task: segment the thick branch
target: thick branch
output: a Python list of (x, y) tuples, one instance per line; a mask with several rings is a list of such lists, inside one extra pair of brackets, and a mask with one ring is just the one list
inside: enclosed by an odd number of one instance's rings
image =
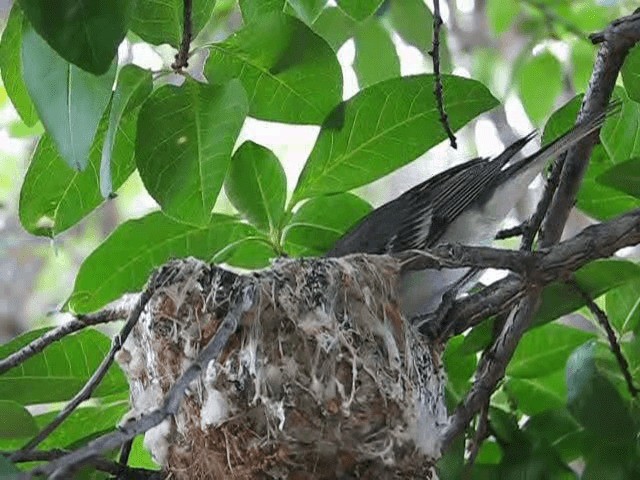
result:
[[(509, 318), (487, 356), (481, 360), (473, 386), (463, 401), (459, 404), (451, 418), (451, 423), (443, 433), (443, 444), (446, 449), (456, 436), (463, 431), (465, 427), (491, 395), (500, 379), (504, 376), (505, 369), (520, 339), (529, 326), (538, 307), (541, 289), (538, 285), (529, 285), (527, 296), (521, 303), (516, 313)], [(619, 71), (628, 52), (633, 45), (640, 40), (640, 15), (636, 14), (614, 22), (601, 36), (603, 43), (598, 54), (591, 79), (578, 117), (578, 121), (591, 117), (605, 111), (610, 99)], [(552, 200), (544, 221), (540, 237), (540, 246), (547, 249), (559, 240), (570, 211), (573, 205), (593, 148), (598, 139), (598, 133), (594, 132), (574, 146), (567, 154), (560, 176), (559, 186)], [(544, 206), (539, 205), (538, 211), (543, 211)], [(561, 254), (556, 248), (553, 253)]]
[(17, 351), (10, 355), (0, 361), (0, 375), (13, 368), (19, 365), (33, 356), (41, 352), (50, 345), (66, 336), (81, 330), (89, 326), (113, 322), (127, 317), (130, 310), (123, 305), (119, 305), (114, 308), (107, 308), (98, 312), (86, 315), (83, 315), (49, 331)]

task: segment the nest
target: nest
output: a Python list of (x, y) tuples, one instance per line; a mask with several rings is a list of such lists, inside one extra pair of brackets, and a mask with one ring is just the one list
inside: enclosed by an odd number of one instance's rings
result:
[(177, 479), (235, 479), (436, 478), (433, 465), (440, 453), (439, 434), (447, 419), (444, 401), (444, 379), (440, 346), (430, 344), (403, 321), (395, 298), (399, 264), (390, 258), (356, 255), (339, 259), (279, 260), (270, 269), (243, 277), (193, 259), (172, 262), (168, 267), (176, 270), (171, 283), (159, 290), (117, 358), (129, 378), (134, 416), (158, 408), (165, 395), (215, 333), (244, 284), (254, 285), (254, 306), (245, 313), (221, 357), (207, 365), (199, 379), (189, 386), (178, 413), (145, 434), (145, 445), (159, 463)]

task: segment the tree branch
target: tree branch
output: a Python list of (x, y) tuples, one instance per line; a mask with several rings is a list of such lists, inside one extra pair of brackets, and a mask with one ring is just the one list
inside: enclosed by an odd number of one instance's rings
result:
[(116, 321), (127, 317), (130, 310), (120, 303), (118, 306), (106, 308), (98, 312), (86, 315), (82, 315), (45, 333), (45, 334), (0, 361), (0, 375), (13, 368), (19, 365), (33, 356), (41, 352), (50, 345), (66, 336), (81, 330), (87, 327)]
[(192, 0), (184, 0), (183, 11), (183, 34), (181, 44), (177, 54), (175, 56), (175, 60), (170, 67), (176, 72), (180, 72), (184, 68), (188, 67), (188, 63), (191, 43), (193, 34), (192, 31)]
[(433, 67), (435, 80), (434, 83), (434, 93), (436, 100), (441, 123), (450, 141), (450, 146), (457, 150), (457, 140), (448, 121), (448, 116), (444, 108), (443, 88), (440, 70), (440, 30), (443, 23), (440, 13), (440, 7), (439, 0), (434, 0), (433, 25), (433, 40), (432, 49), (428, 52), (433, 60)]
[[(446, 449), (490, 397), (499, 381), (504, 375), (505, 369), (521, 337), (530, 325), (539, 304), (541, 289), (538, 284), (529, 285), (526, 297), (515, 312), (507, 321), (502, 331), (492, 346), (488, 356), (482, 359), (478, 368), (475, 381), (470, 391), (456, 409), (447, 428), (443, 432), (443, 448)], [(578, 117), (578, 121), (591, 117), (605, 111), (610, 99), (619, 71), (630, 48), (640, 40), (640, 13), (616, 21), (597, 37), (603, 41), (598, 54), (591, 79)], [(598, 133), (594, 132), (570, 149), (562, 166), (559, 185), (547, 211), (540, 236), (540, 244), (542, 248), (548, 248), (558, 242), (571, 209), (588, 163), (591, 152), (598, 139)], [(561, 255), (560, 246), (549, 253), (550, 258), (553, 254)], [(544, 206), (539, 204), (538, 211), (545, 211)]]
[(188, 386), (198, 377), (211, 361), (218, 359), (230, 338), (236, 331), (242, 316), (253, 308), (257, 297), (255, 287), (249, 283), (241, 287), (241, 293), (238, 299), (230, 309), (215, 334), (204, 349), (199, 354), (197, 358), (186, 370), (171, 388), (166, 395), (162, 406), (127, 423), (116, 431), (99, 437), (83, 447), (67, 454), (60, 458), (52, 461), (29, 472), (28, 478), (44, 475), (51, 479), (63, 479), (70, 478), (70, 473), (76, 469), (90, 462), (92, 458), (117, 448), (126, 442), (158, 425), (170, 416), (175, 415), (181, 403)]

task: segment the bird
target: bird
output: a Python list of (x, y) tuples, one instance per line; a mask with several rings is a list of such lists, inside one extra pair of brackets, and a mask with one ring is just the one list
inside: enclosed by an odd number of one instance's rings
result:
[[(495, 158), (476, 158), (443, 171), (407, 191), (395, 199), (372, 211), (338, 239), (325, 257), (337, 257), (358, 253), (373, 254), (391, 254), (411, 250), (422, 250), (446, 243), (476, 246), (489, 246), (495, 238), (504, 219), (526, 192), (529, 185), (550, 161), (567, 150), (583, 138), (601, 127), (608, 116), (616, 108), (613, 104), (602, 113), (579, 123), (563, 135), (525, 158), (515, 160), (516, 156), (536, 135), (535, 131), (517, 140)], [(431, 269), (412, 271), (401, 274), (399, 288), (399, 306), (405, 317), (410, 320), (428, 317), (440, 306), (446, 293), (454, 290), (458, 293), (471, 285), (478, 272), (460, 268), (439, 271)]]

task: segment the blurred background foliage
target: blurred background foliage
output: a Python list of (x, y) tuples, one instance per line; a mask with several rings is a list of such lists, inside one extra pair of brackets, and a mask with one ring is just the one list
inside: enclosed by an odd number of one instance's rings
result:
[[(536, 127), (542, 131), (544, 144), (572, 126), (593, 67), (596, 50), (587, 37), (638, 6), (630, 0), (451, 0), (441, 3), (444, 23), (441, 54), (444, 72), (481, 81), (501, 104), (457, 132), (460, 147), (455, 151), (444, 141), (415, 161), (356, 191), (365, 201), (349, 193), (313, 198), (294, 212), (283, 248), (291, 255), (321, 254), (358, 217), (439, 171), (475, 155), (491, 155)], [(571, 478), (596, 479), (639, 478), (638, 403), (630, 394), (591, 313), (578, 296), (563, 284), (547, 288), (537, 324), (546, 327), (532, 330), (522, 342), (489, 411), (490, 437), (481, 447), (470, 478)], [(131, 177), (123, 173), (117, 195), (76, 225), (59, 234), (32, 212), (41, 209), (38, 184), (23, 184), (38, 138), (44, 131), (25, 92), (22, 102), (11, 105), (6, 92), (12, 64), (0, 45), (0, 66), (5, 84), (0, 89), (0, 341), (8, 341), (26, 330), (57, 324), (69, 317), (58, 310), (71, 293), (80, 265), (122, 221), (140, 217), (159, 208), (135, 172)], [(391, 78), (431, 72), (432, 3), (424, 0), (378, 0), (368, 1), (280, 0), (285, 11), (305, 23), (337, 54), (343, 77), (343, 92), (326, 92), (328, 106), (333, 96), (349, 99), (362, 89)], [(595, 220), (603, 220), (640, 206), (638, 173), (640, 148), (640, 52), (638, 45), (627, 59), (615, 95), (624, 102), (621, 115), (607, 124), (594, 155), (565, 234), (569, 236)], [(236, 145), (252, 139), (239, 151), (224, 192), (215, 205), (219, 213), (242, 212), (244, 182), (233, 180), (248, 178), (241, 155), (262, 156), (274, 166), (279, 159), (287, 178), (277, 180), (291, 194), (320, 130), (312, 110), (300, 125), (268, 122), (271, 112), (266, 108), (245, 122)], [(63, 401), (83, 384), (109, 344), (107, 337), (88, 330), (49, 349), (47, 365), (65, 365), (58, 376), (68, 380), (46, 383), (41, 359), (36, 358), (17, 374), (0, 379), (0, 412), (22, 419), (25, 405)], [(576, 274), (581, 286), (606, 310), (620, 338), (635, 381), (640, 380), (640, 267), (632, 261), (603, 260), (590, 265)], [(234, 46), (228, 37), (253, 21), (257, 25), (276, 0), (223, 0), (194, 2), (203, 7), (188, 73), (199, 79), (230, 72), (234, 64), (219, 52), (200, 47), (214, 42)], [(119, 48), (118, 62), (154, 71), (155, 84), (175, 84), (182, 80), (169, 69), (181, 33), (171, 25), (150, 29), (140, 18)], [(43, 446), (72, 447), (112, 427), (128, 408), (120, 388), (124, 380), (116, 370), (101, 388), (102, 404), (79, 411)], [(465, 336), (452, 339), (444, 356), (449, 377), (448, 400), (453, 407), (469, 387), (480, 351), (490, 340), (492, 326), (489, 321)], [(440, 463), (442, 478), (461, 478), (465, 473), (462, 441)], [(518, 224), (532, 209), (543, 182), (538, 182), (509, 218), (507, 226)], [(1, 1), (0, 12), (5, 28), (4, 49), (21, 24), (8, 21), (11, 2)], [(303, 223), (320, 217), (332, 211), (331, 226), (322, 232), (304, 230)], [(15, 350), (42, 331), (36, 330), (3, 346), (0, 356)], [(229, 263), (250, 267), (254, 258), (264, 258), (257, 248)], [(24, 428), (26, 439), (53, 414), (49, 411), (37, 416), (32, 429)], [(134, 465), (154, 465), (136, 442)], [(0, 429), (1, 450), (19, 446), (21, 439), (5, 439)], [(225, 67), (205, 66), (207, 55), (219, 55)], [(269, 214), (251, 219), (273, 233)], [(21, 383), (30, 372), (38, 381), (36, 389)], [(159, 232), (163, 227), (157, 216), (144, 220)], [(65, 358), (81, 369), (70, 376)], [(628, 249), (623, 257), (635, 260), (636, 249)], [(489, 272), (483, 281), (493, 280), (500, 274)], [(315, 98), (321, 111), (323, 98)], [(276, 166), (269, 175), (279, 176)]]

